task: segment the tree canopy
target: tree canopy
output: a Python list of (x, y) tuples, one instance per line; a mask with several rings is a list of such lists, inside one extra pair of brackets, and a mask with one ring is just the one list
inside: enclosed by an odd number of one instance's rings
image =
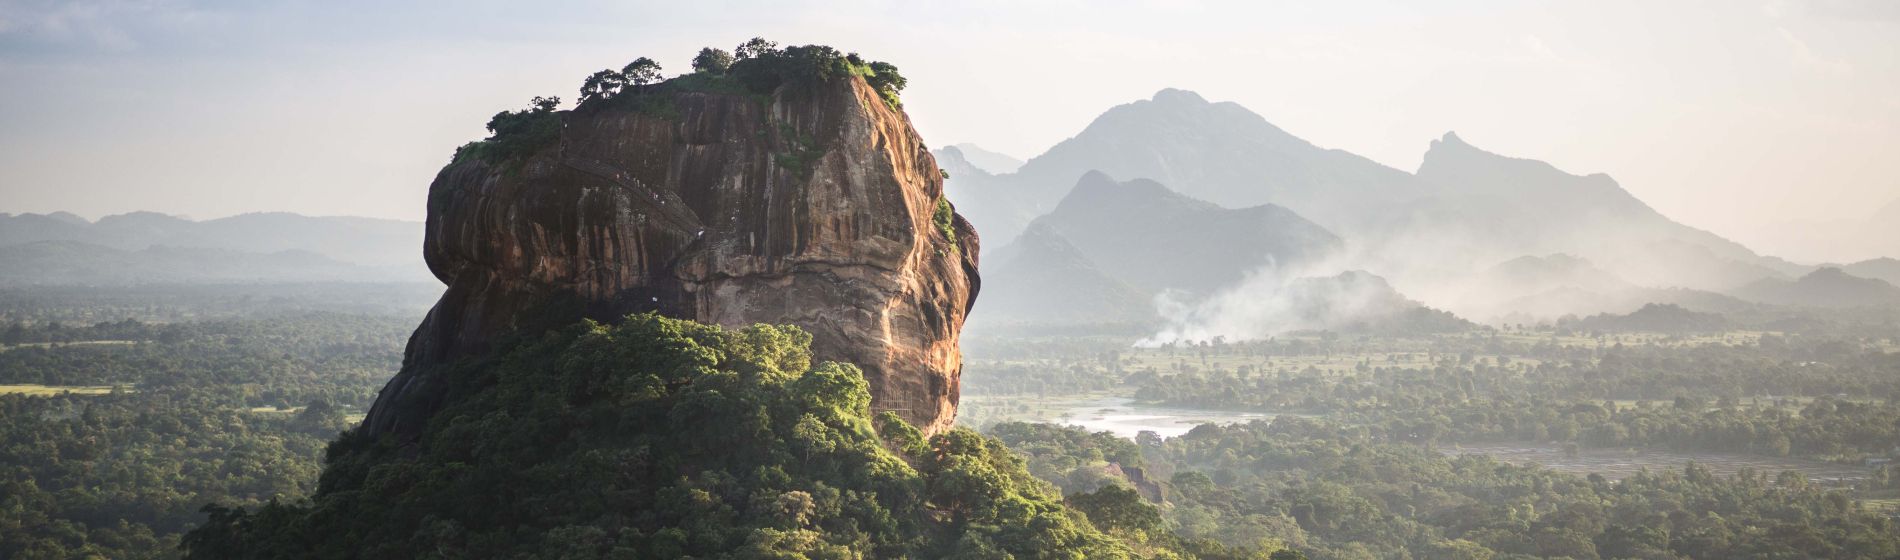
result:
[(189, 558), (394, 557), (478, 554), (489, 557), (764, 558), (949, 557), (1120, 558), (1132, 552), (1063, 506), (1054, 488), (1030, 475), (1019, 458), (993, 439), (960, 429), (922, 440), (916, 431), (889, 414), (873, 420), (867, 383), (854, 365), (812, 362), (809, 335), (795, 328), (760, 325), (734, 331), (645, 313), (613, 326), (587, 322), (525, 342), (493, 356), (450, 366), (446, 403), (411, 450), (350, 431), (332, 445), (319, 491), (308, 503), (267, 505), (258, 509), (212, 507), (210, 522), (184, 539)]

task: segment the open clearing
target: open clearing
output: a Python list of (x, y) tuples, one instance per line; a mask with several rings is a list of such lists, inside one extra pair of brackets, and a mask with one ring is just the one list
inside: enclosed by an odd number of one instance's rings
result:
[(82, 395), (100, 395), (109, 394), (114, 386), (52, 386), (32, 384), (17, 384), (15, 385), (0, 385), (0, 394), (23, 394), (37, 396), (49, 396), (67, 393)]

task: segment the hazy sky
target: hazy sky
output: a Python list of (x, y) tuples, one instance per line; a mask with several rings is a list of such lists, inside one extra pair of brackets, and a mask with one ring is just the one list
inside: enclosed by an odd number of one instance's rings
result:
[(132, 2), (0, 0), (0, 212), (70, 210), (89, 217), (142, 209), (207, 218), (263, 209), (421, 219), (427, 185), (458, 144), (481, 137), (487, 116), (547, 93), (570, 99), (585, 74), (649, 55), (677, 74), (700, 46), (729, 47), (756, 34), (784, 43), (824, 43), (897, 64), (910, 81), (905, 106), (930, 144), (971, 142), (1026, 159), (1074, 133), (1105, 109), (1174, 86), (1241, 103), (1299, 137), (1414, 170), (1430, 140), (1449, 130), (1490, 151), (1546, 160), (1574, 173), (1606, 172), (1666, 215), (1748, 242), (1769, 238), (1788, 220), (1858, 220), (1900, 197), (1900, 2), (1883, 0), (1552, 1), (1425, 2), (917, 1), (589, 2), (558, 5), (488, 2)]

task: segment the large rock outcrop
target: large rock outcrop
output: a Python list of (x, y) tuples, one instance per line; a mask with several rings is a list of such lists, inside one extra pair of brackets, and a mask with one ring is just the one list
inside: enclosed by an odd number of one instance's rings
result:
[(561, 114), (559, 139), (508, 163), (461, 157), (441, 171), (430, 188), (425, 257), (447, 290), (410, 340), (403, 370), (384, 388), (364, 423), (369, 433), (414, 436), (440, 403), (445, 363), (486, 352), (509, 333), (532, 332), (585, 317), (608, 320), (645, 310), (717, 325), (794, 324), (812, 333), (816, 358), (858, 364), (871, 384), (874, 409), (894, 411), (930, 433), (949, 425), (956, 410), (960, 366), (958, 332), (977, 294), (977, 235), (962, 217), (940, 213), (943, 174), (907, 118), (858, 77), (843, 77), (823, 83), (782, 86), (771, 96), (654, 86), (621, 94), (646, 97), (634, 103), (594, 103)]

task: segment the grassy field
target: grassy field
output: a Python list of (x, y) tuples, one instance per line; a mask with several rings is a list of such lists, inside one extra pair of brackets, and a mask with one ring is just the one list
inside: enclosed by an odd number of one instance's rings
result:
[(23, 384), (19, 385), (0, 385), (0, 394), (21, 394), (37, 396), (50, 396), (65, 393), (71, 393), (81, 395), (102, 395), (111, 393), (113, 386), (53, 386), (30, 384)]

